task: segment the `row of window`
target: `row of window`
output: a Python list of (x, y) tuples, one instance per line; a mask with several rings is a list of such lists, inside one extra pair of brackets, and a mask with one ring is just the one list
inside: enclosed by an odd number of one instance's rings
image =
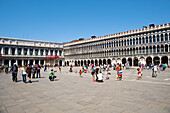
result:
[(145, 47), (135, 48), (130, 48), (129, 50), (129, 48), (126, 50), (121, 49), (123, 50), (118, 49), (120, 50), (105, 51), (98, 53), (93, 53), (82, 55), (77, 56), (73, 55), (68, 56), (66, 57), (73, 58), (85, 58), (96, 57), (111, 56), (125, 55), (140, 54), (156, 53), (165, 52), (169, 52), (170, 48), (170, 45), (169, 47), (169, 51), (168, 49), (168, 45), (162, 46), (164, 45), (159, 46), (158, 44), (156, 48), (156, 46), (151, 47), (153, 46), (147, 47), (149, 46)]
[[(53, 52), (54, 50), (50, 50), (50, 56), (51, 55), (58, 55), (58, 51), (56, 50), (55, 50), (55, 54), (53, 54)], [(5, 48), (4, 50), (4, 54), (6, 55), (10, 54), (7, 52), (9, 52), (9, 48)], [(17, 50), (17, 55), (21, 55), (22, 50), (23, 49), (19, 48)], [(24, 49), (23, 53), (24, 55), (28, 55), (28, 49)], [(44, 55), (44, 51), (42, 48), (40, 51), (40, 55), (43, 56)], [(35, 49), (35, 55), (37, 56), (38, 55), (39, 49)], [(15, 50), (16, 52), (15, 48), (12, 48), (12, 55), (15, 55)], [(33, 55), (33, 49), (31, 49), (30, 48), (29, 55)], [(49, 50), (45, 50), (45, 55), (48, 55), (49, 51)], [(62, 55), (62, 51), (59, 51), (59, 56), (61, 56)], [(0, 48), (0, 50), (1, 50), (1, 49)]]

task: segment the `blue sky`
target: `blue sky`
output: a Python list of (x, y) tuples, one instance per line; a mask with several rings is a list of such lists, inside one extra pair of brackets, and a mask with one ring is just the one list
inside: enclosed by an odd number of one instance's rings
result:
[(0, 37), (9, 37), (25, 39), (37, 40), (57, 42), (64, 42), (71, 41), (77, 39), (82, 38), (89, 39), (92, 35), (99, 36), (106, 35), (120, 32), (142, 28), (143, 26), (147, 26), (152, 23), (157, 25), (170, 22), (170, 0), (0, 0)]

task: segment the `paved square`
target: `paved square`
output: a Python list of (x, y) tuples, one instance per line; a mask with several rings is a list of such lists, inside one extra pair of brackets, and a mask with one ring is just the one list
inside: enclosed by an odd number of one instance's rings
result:
[[(21, 81), (23, 79), (19, 73), (18, 76), (19, 83), (12, 82), (11, 78), (11, 74), (0, 73), (0, 113), (100, 113), (138, 113), (170, 113), (170, 69), (167, 69), (166, 71), (158, 73), (158, 78), (151, 78), (151, 70), (144, 70), (142, 80), (136, 80), (136, 76), (137, 72), (136, 69), (124, 70), (123, 74), (124, 80), (122, 81), (116, 81), (116, 71), (111, 71), (111, 75), (109, 80), (104, 80), (104, 83), (98, 83), (92, 82), (92, 77), (90, 73), (83, 73), (83, 78), (80, 78), (78, 73), (72, 72), (73, 73), (68, 72), (69, 67), (63, 67), (61, 73), (57, 72), (56, 74), (58, 77), (56, 81), (51, 82), (48, 80), (49, 70), (44, 73), (42, 68), (41, 73), (42, 78), (32, 79), (33, 83), (29, 83), (25, 84)], [(73, 68), (74, 72), (76, 69), (77, 71), (81, 68)], [(58, 67), (54, 69), (58, 71)]]

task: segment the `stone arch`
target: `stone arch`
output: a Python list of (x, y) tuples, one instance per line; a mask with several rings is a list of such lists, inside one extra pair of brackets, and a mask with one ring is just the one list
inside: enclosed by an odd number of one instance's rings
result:
[(154, 64), (159, 64), (160, 62), (160, 58), (157, 56), (156, 55), (153, 59)]
[(150, 62), (152, 65), (152, 58), (150, 56), (146, 58), (146, 63), (149, 67)]
[(134, 57), (133, 61), (134, 65), (133, 63), (134, 66), (138, 66), (138, 58), (136, 57)]
[(107, 65), (108, 63), (110, 66), (111, 62), (111, 59), (108, 59), (107, 61)]
[(95, 63), (95, 65), (98, 66), (98, 60), (96, 58)]
[(84, 61), (84, 65), (86, 65), (87, 64), (85, 59)]
[(161, 59), (161, 63), (163, 64), (167, 63), (168, 65), (168, 57), (166, 56), (162, 56)]
[(83, 60), (81, 60), (81, 66), (83, 66)]
[(69, 61), (67, 61), (67, 66), (69, 66)]
[(106, 64), (106, 59), (103, 59), (103, 64)]
[(144, 64), (145, 66), (146, 62), (144, 57), (140, 57), (139, 62), (140, 64)]
[(103, 60), (99, 59), (99, 66), (102, 65), (102, 61)]
[(126, 58), (122, 58), (122, 64), (126, 64)]
[(77, 66), (77, 61), (75, 59), (75, 66)]
[(80, 60), (78, 60), (78, 66), (80, 66)]
[(91, 64), (94, 64), (94, 60), (91, 60)]
[(128, 58), (128, 62), (131, 67), (132, 65), (132, 58)]

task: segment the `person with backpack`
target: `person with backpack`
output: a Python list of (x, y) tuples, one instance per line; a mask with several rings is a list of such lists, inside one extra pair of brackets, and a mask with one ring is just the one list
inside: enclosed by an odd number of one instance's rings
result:
[(26, 70), (26, 71), (28, 75), (28, 76), (29, 83), (33, 83), (31, 81), (31, 74), (33, 71), (32, 66), (31, 68), (31, 64), (29, 64), (29, 65)]
[(18, 68), (15, 62), (14, 64), (11, 68), (10, 71), (12, 74), (12, 78), (13, 82), (17, 82), (17, 78)]
[(38, 78), (38, 74), (40, 79), (41, 78), (40, 71), (41, 68), (39, 64), (37, 67), (37, 74), (36, 78)]

